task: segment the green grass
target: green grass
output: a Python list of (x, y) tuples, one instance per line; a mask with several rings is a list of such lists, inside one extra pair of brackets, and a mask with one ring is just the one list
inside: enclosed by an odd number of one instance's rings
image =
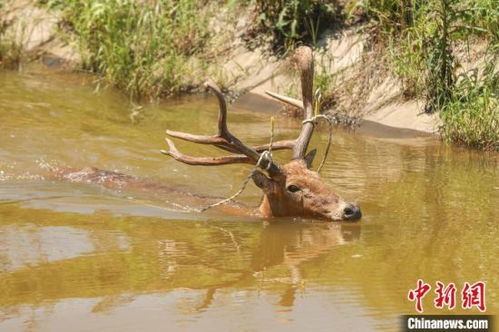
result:
[(441, 113), (441, 116), (444, 123), (442, 130), (446, 139), (452, 142), (486, 150), (499, 151), (499, 100), (495, 97), (488, 95), (484, 95), (470, 99), (465, 102), (456, 101), (448, 103)]
[(210, 12), (204, 1), (186, 0), (168, 0), (146, 1), (124, 0), (120, 1), (110, 0), (95, 0), (91, 1), (79, 0), (50, 0), (44, 2), (44, 6), (62, 11), (64, 19), (61, 28), (79, 48), (82, 55), (85, 69), (101, 74), (104, 81), (126, 91), (134, 99), (142, 97), (158, 97), (175, 94), (190, 88), (190, 83), (188, 79), (203, 69), (201, 61), (196, 61), (203, 52), (206, 41), (209, 37), (207, 28)]
[(249, 2), (249, 7), (253, 12), (253, 26), (246, 34), (246, 38), (250, 43), (255, 44), (270, 43), (270, 47), (273, 52), (278, 55), (283, 55), (287, 54), (299, 45), (305, 44), (313, 46), (317, 45), (318, 40), (321, 34), (327, 29), (333, 29), (341, 26), (344, 19), (343, 9), (340, 1), (332, 0), (276, 0), (272, 1), (264, 0), (253, 0)]
[(478, 81), (474, 78), (465, 77), (458, 86), (454, 99), (446, 104), (442, 109), (440, 114), (443, 121), (442, 133), (447, 140), (472, 147), (495, 151), (499, 151), (499, 76), (490, 71), (482, 81)]
[[(24, 53), (23, 45), (17, 41), (13, 38), (12, 33), (7, 31), (8, 26), (7, 22), (2, 22), (0, 19), (0, 68), (9, 69), (18, 69), (25, 54)], [(4, 6), (0, 0), (0, 2), (0, 9)]]
[(426, 112), (439, 112), (443, 121), (442, 132), (447, 140), (485, 149), (498, 150), (497, 120), (497, 81), (494, 67), (480, 73), (479, 77), (472, 83), (468, 80), (460, 81), (460, 62), (467, 54), (458, 54), (455, 50), (464, 46), (471, 47), (477, 43), (487, 44), (484, 56), (492, 63), (496, 63), (499, 46), (499, 8), (495, 0), (432, 0), (428, 1), (414, 0), (397, 1), (393, 0), (365, 0), (362, 4), (366, 15), (371, 22), (371, 31), (373, 42), (385, 45), (387, 61), (392, 71), (402, 82), (405, 96), (423, 98)]

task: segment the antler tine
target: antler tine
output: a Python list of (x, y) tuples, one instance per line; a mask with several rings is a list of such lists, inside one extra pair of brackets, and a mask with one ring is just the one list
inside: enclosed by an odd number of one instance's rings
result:
[(314, 130), (314, 124), (311, 122), (307, 122), (307, 120), (311, 120), (313, 116), (313, 77), (314, 71), (313, 54), (311, 48), (306, 46), (302, 46), (296, 49), (293, 59), (300, 72), (303, 103), (303, 107), (305, 111), (304, 118), (304, 123), (300, 134), (296, 141), (295, 147), (293, 149), (293, 159), (301, 159), (304, 157)]
[[(295, 140), (284, 140), (280, 141), (277, 141), (272, 143), (272, 151), (288, 149), (293, 149), (295, 145)], [(266, 150), (269, 150), (270, 146), (270, 144), (266, 144), (264, 145), (256, 146), (252, 147), (258, 152), (262, 152)]]
[(204, 144), (222, 144), (227, 143), (225, 139), (219, 136), (214, 136), (196, 135), (188, 133), (181, 132), (169, 130), (166, 130), (166, 134), (172, 137), (177, 138), (195, 143)]
[[(227, 144), (227, 140), (221, 137), (217, 136), (213, 136), (195, 135), (188, 133), (181, 132), (169, 130), (166, 130), (166, 134), (172, 137), (195, 143), (203, 144), (207, 144), (214, 145), (219, 148), (233, 153), (239, 152), (234, 148)], [(279, 141), (273, 142), (272, 146), (272, 150), (276, 150), (293, 149), (295, 144), (295, 140), (283, 140)], [(252, 148), (259, 153), (269, 149), (269, 143), (264, 145), (254, 146)]]
[(269, 91), (265, 91), (266, 94), (282, 102), (298, 108), (303, 109), (303, 101), (286, 96), (275, 93)]
[(219, 104), (219, 109), (220, 109), (218, 121), (218, 134), (220, 137), (224, 137), (228, 134), (230, 134), (228, 130), (227, 123), (227, 107), (225, 99), (219, 87), (211, 80), (204, 83), (205, 87), (210, 88), (215, 94), (218, 100)]
[(171, 139), (165, 138), (165, 140), (169, 146), (169, 150), (160, 150), (161, 153), (170, 156), (176, 160), (190, 165), (213, 166), (224, 165), (228, 164), (241, 163), (246, 163), (253, 164), (254, 162), (252, 159), (244, 155), (234, 155), (218, 157), (196, 157), (185, 155), (178, 151), (178, 150)]
[(219, 116), (218, 124), (219, 128), (219, 135), (226, 140), (229, 146), (229, 149), (234, 149), (243, 154), (254, 160), (255, 163), (260, 162), (262, 167), (267, 168), (270, 174), (278, 174), (281, 172), (279, 166), (271, 161), (267, 159), (260, 161), (260, 154), (253, 148), (248, 146), (243, 143), (236, 137), (230, 133), (227, 127), (227, 108), (225, 99), (221, 91), (215, 83), (211, 81), (209, 81), (204, 85), (211, 89), (215, 94), (219, 102), (220, 111)]

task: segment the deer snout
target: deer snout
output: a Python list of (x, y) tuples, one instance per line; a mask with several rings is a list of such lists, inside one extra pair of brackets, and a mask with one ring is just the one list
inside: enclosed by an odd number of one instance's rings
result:
[(342, 216), (344, 220), (357, 220), (361, 218), (362, 214), (359, 206), (355, 204), (349, 203), (347, 203), (343, 209), (343, 216)]

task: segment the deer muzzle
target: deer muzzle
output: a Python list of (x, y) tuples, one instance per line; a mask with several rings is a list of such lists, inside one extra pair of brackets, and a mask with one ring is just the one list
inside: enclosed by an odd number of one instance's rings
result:
[(343, 209), (342, 214), (343, 212), (342, 218), (343, 220), (347, 220), (351, 221), (360, 219), (362, 215), (360, 208), (357, 204), (349, 203), (347, 203)]

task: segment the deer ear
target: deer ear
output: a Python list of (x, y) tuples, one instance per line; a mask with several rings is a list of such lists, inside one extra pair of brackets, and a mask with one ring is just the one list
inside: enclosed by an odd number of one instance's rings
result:
[(260, 171), (254, 171), (252, 175), (252, 178), (254, 182), (258, 187), (264, 191), (268, 191), (271, 189), (272, 185), (272, 180), (270, 179)]
[(303, 159), (309, 169), (312, 167), (312, 164), (318, 150), (314, 149), (307, 153)]

